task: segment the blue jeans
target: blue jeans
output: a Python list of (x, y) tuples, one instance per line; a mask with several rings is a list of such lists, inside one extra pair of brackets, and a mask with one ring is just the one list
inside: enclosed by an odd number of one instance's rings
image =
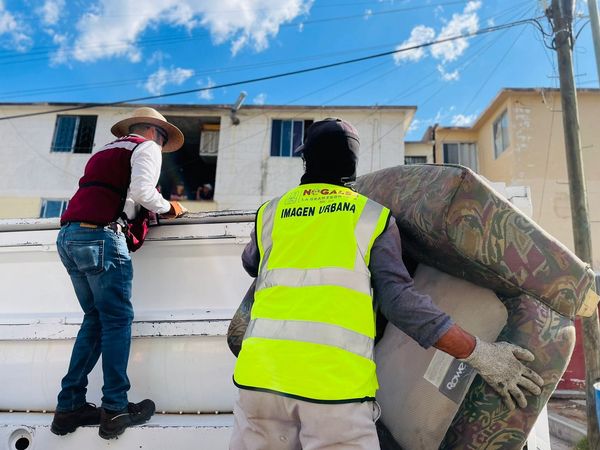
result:
[(82, 226), (78, 223), (71, 223), (62, 227), (57, 238), (57, 247), (59, 255), (70, 276), (77, 298), (84, 313), (83, 321), (73, 348), (68, 371), (61, 384), (61, 391), (58, 396), (57, 412), (73, 411), (86, 403), (86, 394), (89, 374), (96, 364), (101, 354), (104, 381), (102, 392), (102, 407), (116, 411), (124, 409), (128, 404), (127, 393), (131, 385), (126, 373), (130, 350), (133, 309), (131, 302), (131, 296), (133, 273), (132, 263), (123, 233), (115, 232), (107, 227), (89, 228)]

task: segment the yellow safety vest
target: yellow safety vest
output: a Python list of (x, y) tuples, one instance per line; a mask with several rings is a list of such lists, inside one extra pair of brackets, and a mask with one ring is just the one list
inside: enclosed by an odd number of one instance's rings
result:
[(370, 251), (374, 241), (385, 229), (389, 216), (389, 209), (347, 188), (328, 184), (305, 184), (263, 205), (257, 213), (256, 232), (260, 263), (251, 317), (234, 372), (234, 382), (241, 388), (269, 391), (316, 402), (346, 402), (373, 399), (378, 386), (373, 356), (375, 331), (369, 264)]

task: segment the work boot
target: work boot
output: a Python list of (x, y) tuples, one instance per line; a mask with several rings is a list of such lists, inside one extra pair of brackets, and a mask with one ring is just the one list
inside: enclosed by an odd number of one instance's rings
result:
[(111, 411), (101, 407), (101, 414), (99, 432), (99, 436), (105, 439), (111, 439), (116, 438), (124, 432), (126, 428), (135, 425), (141, 424), (149, 420), (155, 412), (155, 405), (152, 400), (146, 399), (138, 403), (128, 403), (127, 407), (120, 411)]
[(57, 435), (65, 435), (75, 431), (79, 426), (94, 425), (98, 425), (100, 422), (100, 408), (97, 408), (93, 403), (86, 403), (85, 405), (75, 410), (67, 412), (55, 412), (55, 414), (51, 426), (51, 432)]

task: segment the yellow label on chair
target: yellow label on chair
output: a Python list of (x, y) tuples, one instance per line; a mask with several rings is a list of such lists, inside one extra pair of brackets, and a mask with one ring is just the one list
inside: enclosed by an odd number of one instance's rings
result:
[(588, 317), (592, 316), (597, 309), (600, 298), (598, 294), (594, 290), (590, 288), (582, 303), (577, 312), (576, 315), (582, 317)]

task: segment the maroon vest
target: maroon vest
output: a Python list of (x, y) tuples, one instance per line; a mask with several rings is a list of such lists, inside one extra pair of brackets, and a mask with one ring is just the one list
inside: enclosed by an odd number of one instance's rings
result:
[(79, 180), (79, 188), (70, 201), (67, 208), (61, 217), (61, 224), (68, 222), (87, 222), (101, 225), (105, 225), (117, 219), (122, 212), (131, 178), (131, 156), (136, 147), (147, 140), (142, 137), (129, 135), (120, 138), (106, 145), (90, 158), (85, 168), (83, 177)]

